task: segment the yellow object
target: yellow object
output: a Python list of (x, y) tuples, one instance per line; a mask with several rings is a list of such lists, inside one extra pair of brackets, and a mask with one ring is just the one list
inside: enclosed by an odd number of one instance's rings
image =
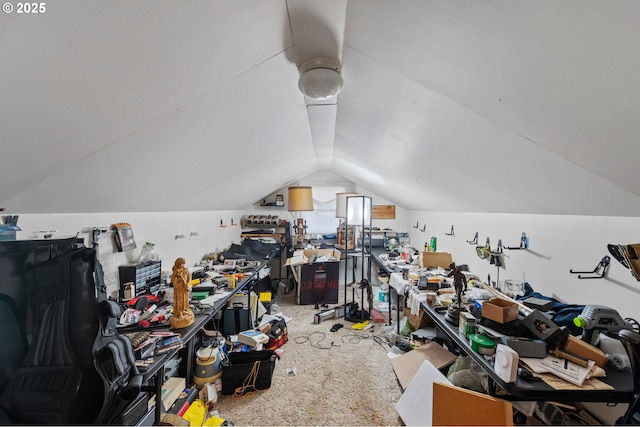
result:
[(358, 323), (354, 324), (351, 329), (362, 330), (369, 324), (369, 320), (365, 320), (365, 321)]
[(201, 283), (201, 279), (199, 278), (191, 280), (190, 285), (191, 286), (197, 285)]
[(212, 416), (204, 421), (203, 426), (218, 426), (222, 425), (225, 421), (224, 419), (214, 416)]
[(206, 406), (202, 400), (196, 398), (190, 405), (186, 412), (181, 417), (190, 422), (190, 426), (202, 426), (207, 410)]
[(270, 302), (271, 300), (272, 295), (271, 292), (260, 292), (259, 296), (259, 300), (262, 302)]

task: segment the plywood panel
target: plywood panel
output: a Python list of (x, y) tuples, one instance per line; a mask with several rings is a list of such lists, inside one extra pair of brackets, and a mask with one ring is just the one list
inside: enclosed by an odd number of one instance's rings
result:
[(373, 205), (372, 210), (372, 219), (395, 219), (395, 205)]
[(442, 426), (448, 425), (465, 426), (484, 426), (513, 425), (513, 412), (512, 403), (473, 391), (454, 386), (433, 382), (433, 412), (432, 419), (433, 425)]

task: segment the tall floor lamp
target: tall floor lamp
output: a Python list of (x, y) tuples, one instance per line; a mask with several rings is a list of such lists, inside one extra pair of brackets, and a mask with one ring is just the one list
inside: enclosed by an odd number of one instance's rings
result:
[[(340, 249), (345, 249), (350, 246), (350, 242), (346, 239), (347, 237), (346, 232), (345, 225), (342, 221), (346, 218), (347, 214), (346, 203), (346, 198), (352, 196), (357, 196), (358, 194), (354, 192), (344, 192), (340, 193), (336, 193), (336, 218), (342, 219), (338, 227), (337, 243), (336, 247)], [(345, 260), (345, 270), (348, 263)]]
[[(360, 240), (361, 272), (361, 284), (365, 277), (370, 285), (371, 276), (370, 272), (371, 268), (370, 264), (371, 244), (372, 214), (372, 201), (371, 197), (365, 196), (348, 196), (346, 199), (346, 222), (345, 220), (346, 241), (349, 242), (349, 225), (353, 225), (354, 240), (355, 244), (352, 253), (356, 256), (355, 252), (358, 245), (358, 237)], [(346, 306), (347, 292), (346, 286), (347, 282), (347, 269), (345, 267), (345, 304)], [(348, 245), (345, 251), (348, 258), (350, 251)], [(347, 310), (345, 306), (345, 317)], [(363, 308), (361, 313), (365, 312)]]
[(295, 233), (294, 246), (299, 249), (304, 247), (304, 238), (307, 227), (306, 222), (301, 215), (303, 211), (314, 211), (312, 188), (309, 186), (296, 186), (288, 188), (288, 210), (292, 212), (299, 212), (296, 224), (294, 225)]

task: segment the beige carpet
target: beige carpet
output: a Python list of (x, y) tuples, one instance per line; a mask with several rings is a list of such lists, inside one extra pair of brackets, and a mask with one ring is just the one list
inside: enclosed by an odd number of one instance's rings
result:
[[(350, 426), (373, 425), (403, 425), (394, 407), (402, 392), (387, 355), (389, 348), (383, 328), (385, 324), (377, 323), (374, 328), (367, 331), (356, 331), (351, 328), (353, 323), (340, 319), (328, 320), (319, 324), (312, 323), (316, 311), (313, 305), (296, 305), (293, 291), (284, 296), (280, 309), (285, 315), (294, 319), (288, 324), (289, 342), (282, 347), (281, 359), (277, 361), (271, 388), (243, 397), (219, 396), (217, 407), (220, 417), (237, 425), (307, 425)], [(341, 323), (345, 326), (336, 332), (329, 332), (334, 323)]]

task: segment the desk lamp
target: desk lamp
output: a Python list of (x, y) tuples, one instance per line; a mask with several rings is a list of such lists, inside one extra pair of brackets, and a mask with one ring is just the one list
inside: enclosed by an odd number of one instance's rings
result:
[(304, 248), (304, 239), (305, 231), (307, 228), (306, 222), (301, 215), (303, 211), (314, 211), (312, 192), (312, 188), (309, 186), (288, 187), (288, 210), (291, 212), (299, 212), (295, 227), (295, 237), (294, 246), (297, 248)]

